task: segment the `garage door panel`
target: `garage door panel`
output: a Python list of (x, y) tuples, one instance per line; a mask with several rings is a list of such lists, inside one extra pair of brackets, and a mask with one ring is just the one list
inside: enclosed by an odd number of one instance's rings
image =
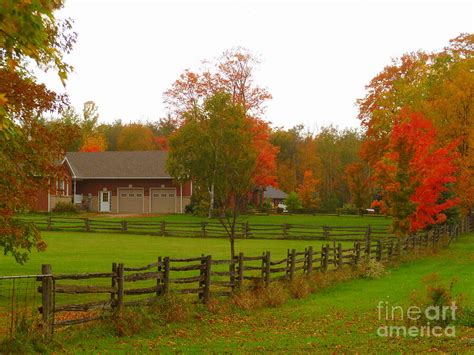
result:
[(119, 200), (119, 204), (118, 208), (120, 213), (143, 213), (144, 199), (144, 194), (143, 189), (120, 189), (118, 198)]
[(151, 213), (175, 213), (176, 189), (151, 189)]

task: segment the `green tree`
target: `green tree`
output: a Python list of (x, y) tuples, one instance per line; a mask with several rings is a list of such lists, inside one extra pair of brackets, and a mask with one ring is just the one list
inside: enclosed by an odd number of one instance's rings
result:
[(302, 204), (300, 199), (297, 193), (295, 192), (291, 192), (284, 201), (284, 203), (289, 211), (294, 211), (298, 210), (302, 208)]
[(202, 108), (197, 107), (191, 112), (185, 113), (185, 122), (175, 134), (171, 136), (169, 149), (168, 170), (176, 180), (181, 181), (192, 179), (194, 184), (200, 189), (208, 192), (209, 200), (209, 218), (214, 208), (218, 209), (218, 218), (227, 231), (230, 242), (231, 257), (235, 257), (235, 249), (234, 244), (237, 218), (240, 212), (246, 205), (249, 193), (253, 187), (253, 174), (256, 167), (257, 153), (253, 143), (253, 137), (250, 131), (251, 121), (246, 116), (243, 108), (238, 104), (233, 103), (231, 95), (224, 93), (218, 93), (206, 100)]

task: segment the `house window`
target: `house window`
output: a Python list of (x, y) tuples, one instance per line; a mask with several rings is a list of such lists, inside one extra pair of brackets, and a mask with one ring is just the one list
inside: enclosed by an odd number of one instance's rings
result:
[(59, 180), (58, 183), (58, 193), (59, 195), (63, 195), (64, 193), (64, 188), (65, 184), (64, 180)]
[(161, 194), (161, 195), (162, 198), (166, 198), (167, 195), (165, 194)]
[(129, 193), (129, 197), (133, 198), (134, 196), (135, 198), (135, 194), (133, 193)]
[(127, 197), (127, 193), (121, 193), (121, 197), (123, 198)]
[(142, 194), (140, 193), (138, 193), (137, 192), (136, 197), (140, 197), (138, 198), (142, 197)]
[(159, 198), (159, 193), (153, 193), (153, 197), (155, 198)]
[(176, 196), (172, 193), (170, 193), (169, 196), (170, 198), (174, 198)]

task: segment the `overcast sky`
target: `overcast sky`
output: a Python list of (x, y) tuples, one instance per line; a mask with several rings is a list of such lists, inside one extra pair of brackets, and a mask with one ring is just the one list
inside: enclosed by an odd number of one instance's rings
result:
[[(474, 32), (474, 9), (472, 1), (435, 3), (426, 1), (384, 2), (355, 1), (335, 2), (305, 1), (301, 2), (239, 1), (200, 2), (196, 1), (92, 1), (66, 0), (65, 8), (60, 15), (74, 18), (78, 41), (67, 61), (76, 68), (68, 81), (66, 89), (74, 106), (80, 110), (84, 101), (93, 100), (99, 105), (100, 121), (109, 122), (119, 118), (125, 121), (154, 120), (164, 116), (166, 112), (162, 97), (163, 93), (186, 68), (198, 69), (202, 59), (213, 59), (225, 50), (237, 46), (245, 47), (258, 56), (261, 62), (256, 81), (271, 92), (273, 99), (268, 105), (266, 117), (275, 126), (291, 127), (302, 122), (313, 130), (332, 123), (341, 127), (358, 127), (356, 99), (364, 95), (364, 86), (394, 58), (408, 51), (440, 49), (461, 32)], [(39, 78), (56, 91), (64, 91), (56, 77), (51, 74)]]

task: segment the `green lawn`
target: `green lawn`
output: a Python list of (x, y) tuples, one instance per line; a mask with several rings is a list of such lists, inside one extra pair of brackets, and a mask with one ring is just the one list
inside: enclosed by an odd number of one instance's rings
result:
[[(389, 301), (391, 305), (410, 305), (410, 293), (426, 288), (421, 278), (436, 271), (445, 283), (456, 277), (458, 281), (454, 288), (454, 294), (463, 293), (466, 298), (463, 304), (472, 308), (474, 297), (474, 234), (462, 237), (448, 249), (435, 256), (428, 257), (392, 268), (389, 274), (377, 280), (360, 279), (345, 282), (324, 290), (302, 300), (292, 300), (283, 306), (246, 312), (233, 310), (231, 314), (215, 315), (206, 312), (187, 322), (153, 327), (148, 332), (130, 337), (119, 338), (112, 335), (106, 326), (97, 325), (83, 328), (73, 328), (57, 333), (56, 340), (62, 345), (62, 349), (69, 352), (115, 352), (126, 353), (147, 352), (184, 353), (205, 352), (265, 352), (360, 353), (412, 353), (441, 352), (473, 353), (474, 349), (474, 328), (457, 326), (456, 337), (381, 338), (376, 335), (376, 330), (382, 323), (377, 318), (377, 304), (381, 301)], [(244, 246), (263, 247), (246, 241)]]
[[(296, 214), (270, 214), (268, 215), (244, 215), (240, 217), (239, 222), (248, 222), (252, 224), (286, 224), (284, 223), (315, 225), (321, 226), (325, 225), (330, 226), (365, 226), (369, 225), (380, 226), (388, 226), (392, 219), (381, 216), (373, 216), (367, 215), (363, 217), (356, 215), (343, 215), (339, 216), (333, 215), (318, 215)], [(185, 214), (156, 215), (118, 216), (113, 214), (99, 213), (58, 214), (52, 212), (51, 216), (56, 217), (88, 217), (93, 219), (116, 220), (157, 221), (182, 222), (196, 222), (209, 221), (218, 222), (218, 219), (211, 219)], [(46, 219), (48, 214), (28, 214), (22, 216), (23, 218), (38, 219)]]
[[(38, 274), (41, 269), (41, 264), (51, 264), (55, 273), (106, 272), (110, 270), (112, 262), (122, 262), (127, 266), (141, 266), (156, 261), (158, 256), (183, 257), (197, 257), (202, 254), (211, 255), (215, 258), (229, 258), (229, 241), (224, 238), (192, 238), (164, 237), (107, 233), (57, 232), (41, 232), (48, 246), (47, 250), (43, 252), (33, 252), (25, 265), (19, 265), (9, 256), (0, 258), (0, 275)], [(243, 252), (249, 256), (259, 256), (265, 251), (271, 251), (273, 259), (286, 257), (287, 249), (296, 249), (302, 252), (305, 247), (312, 246), (319, 251), (322, 241), (294, 240), (244, 240), (240, 239), (236, 241), (236, 252)], [(345, 245), (353, 245), (349, 243)]]

